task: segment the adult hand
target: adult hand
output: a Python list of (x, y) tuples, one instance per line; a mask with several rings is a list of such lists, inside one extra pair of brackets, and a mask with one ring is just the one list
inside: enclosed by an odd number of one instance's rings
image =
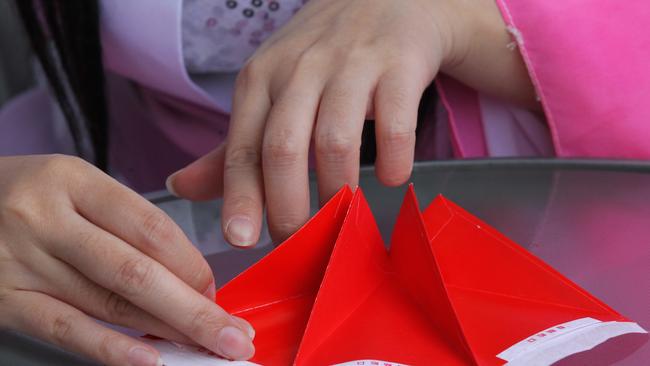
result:
[(364, 119), (375, 119), (377, 150), (376, 173), (380, 181), (389, 186), (403, 184), (410, 175), (414, 156), (415, 132), (419, 102), (424, 90), (441, 70), (478, 89), (520, 102), (534, 101), (534, 93), (520, 56), (506, 47), (511, 40), (493, 0), (458, 1), (454, 0), (311, 0), (280, 30), (269, 38), (252, 57), (240, 73), (236, 84), (231, 121), (227, 143), (171, 177), (168, 182), (171, 190), (180, 196), (192, 199), (207, 199), (223, 195), (222, 228), (227, 240), (238, 247), (252, 245), (258, 240), (265, 202), (270, 232), (274, 240), (284, 240), (309, 218), (308, 157), (312, 140), (315, 153), (318, 185), (321, 203), (331, 197), (343, 184), (357, 185), (359, 169), (359, 150)]
[(244, 320), (232, 317), (214, 303), (214, 279), (210, 268), (199, 252), (165, 213), (94, 167), (77, 158), (61, 156), (0, 157), (0, 327), (22, 332), (72, 351), (86, 355), (108, 365), (152, 366), (161, 364), (157, 350), (137, 340), (103, 326), (91, 317), (181, 342), (198, 344), (229, 359), (247, 359), (255, 352), (251, 340), (254, 331)]

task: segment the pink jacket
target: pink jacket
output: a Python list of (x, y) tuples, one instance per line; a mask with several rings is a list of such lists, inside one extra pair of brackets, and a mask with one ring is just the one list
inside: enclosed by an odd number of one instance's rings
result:
[[(560, 157), (579, 157), (645, 159), (650, 158), (650, 35), (646, 24), (650, 19), (650, 3), (635, 1), (622, 3), (604, 0), (586, 2), (579, 0), (551, 1), (527, 0), (497, 0), (505, 22), (520, 35), (518, 43), (538, 95), (541, 99), (556, 155)], [(485, 156), (485, 149), (481, 142), (483, 124), (475, 111), (478, 101), (477, 93), (452, 81), (441, 81), (442, 90), (449, 88), (446, 98), (452, 124), (453, 136), (463, 156)]]
[[(456, 157), (480, 157), (510, 155), (555, 155), (562, 157), (650, 158), (650, 103), (644, 101), (650, 98), (650, 35), (646, 28), (650, 17), (650, 3), (643, 1), (620, 2), (597, 0), (586, 3), (581, 0), (548, 1), (534, 0), (497, 0), (504, 18), (516, 37), (543, 106), (548, 126), (538, 127), (534, 122), (522, 124), (516, 108), (495, 102), (448, 77), (439, 77), (438, 86), (449, 120), (449, 137)], [(213, 80), (230, 76), (215, 76), (199, 82), (190, 78), (183, 63), (181, 35), (181, 18), (182, 0), (102, 0), (102, 38), (106, 67), (110, 74), (109, 89), (112, 125), (111, 138), (111, 165), (130, 185), (141, 191), (162, 188), (166, 175), (220, 144), (226, 136), (231, 97), (230, 84)], [(39, 109), (23, 107), (30, 103), (43, 103), (42, 95), (33, 92), (38, 98), (19, 98), (20, 105), (10, 105), (0, 113), (0, 140), (5, 121), (21, 119)], [(507, 135), (496, 128), (506, 120), (511, 120)], [(419, 147), (421, 157), (432, 156), (431, 149)], [(499, 144), (512, 144), (513, 149), (499, 150)]]

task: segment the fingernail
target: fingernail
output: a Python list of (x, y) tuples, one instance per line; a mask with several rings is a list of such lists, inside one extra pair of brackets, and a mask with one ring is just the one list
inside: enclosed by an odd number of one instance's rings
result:
[(137, 346), (130, 349), (128, 353), (128, 360), (131, 366), (161, 366), (163, 365), (162, 361), (158, 355), (148, 349), (143, 347)]
[(233, 245), (240, 246), (249, 246), (254, 244), (254, 227), (251, 220), (245, 216), (238, 215), (230, 219), (226, 226), (226, 230), (227, 237)]
[(232, 318), (242, 326), (246, 331), (251, 340), (254, 340), (256, 334), (255, 330), (249, 322), (242, 318), (233, 315)]
[(180, 170), (170, 175), (166, 180), (165, 184), (168, 191), (168, 192), (177, 197), (178, 197), (178, 195), (174, 189), (174, 181), (175, 177), (183, 170)]
[(216, 283), (212, 282), (204, 293), (203, 295), (212, 301), (215, 301), (216, 293), (216, 289), (215, 284)]
[(217, 338), (217, 349), (221, 355), (232, 360), (246, 360), (253, 356), (255, 350), (250, 337), (245, 334), (238, 328), (231, 326), (226, 326), (219, 331)]

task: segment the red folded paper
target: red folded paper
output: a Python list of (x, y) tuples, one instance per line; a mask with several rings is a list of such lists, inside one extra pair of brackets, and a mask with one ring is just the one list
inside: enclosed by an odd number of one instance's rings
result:
[[(604, 304), (518, 245), (440, 195), (421, 214), (412, 186), (408, 191), (397, 220), (389, 252), (385, 247), (362, 191), (343, 188), (300, 230), (264, 258), (220, 289), (216, 295), (216, 302), (226, 310), (249, 321), (256, 330), (254, 362), (264, 365), (492, 365), (547, 365), (575, 353), (590, 349), (612, 337), (629, 333), (646, 333), (643, 329)], [(154, 341), (167, 366), (196, 365), (223, 365), (225, 361), (188, 349), (178, 349), (163, 341)]]
[(551, 363), (566, 356), (592, 347), (614, 336), (643, 330), (567, 279), (542, 261), (448, 200), (439, 195), (422, 214), (410, 186), (397, 220), (389, 252), (385, 247), (362, 191), (344, 188), (321, 209), (304, 227), (271, 253), (218, 291), (215, 301), (226, 310), (249, 321), (256, 330), (256, 354), (252, 361), (265, 365), (329, 365), (361, 360), (386, 360), (382, 364), (436, 365), (481, 365), (526, 364), (529, 360)]

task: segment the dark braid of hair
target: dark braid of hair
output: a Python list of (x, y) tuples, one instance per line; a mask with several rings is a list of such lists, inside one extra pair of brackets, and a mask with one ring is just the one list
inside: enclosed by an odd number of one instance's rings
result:
[[(84, 159), (91, 160), (101, 169), (106, 170), (108, 149), (108, 117), (104, 84), (105, 85), (99, 25), (99, 6), (97, 0), (16, 0), (16, 4), (35, 52), (41, 64), (68, 124), (77, 151)], [(86, 133), (89, 137), (93, 148), (90, 154), (84, 144)]]

